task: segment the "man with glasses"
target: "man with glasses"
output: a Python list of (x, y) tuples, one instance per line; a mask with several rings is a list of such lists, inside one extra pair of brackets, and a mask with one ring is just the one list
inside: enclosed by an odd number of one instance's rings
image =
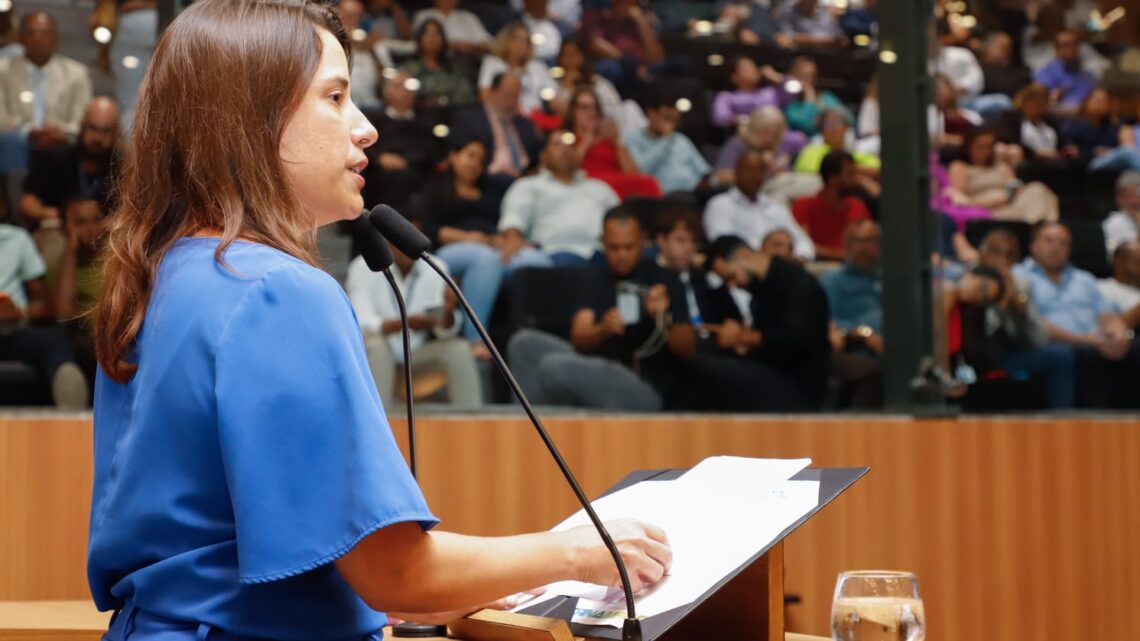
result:
[(19, 201), (19, 212), (31, 226), (40, 226), (46, 221), (62, 221), (65, 203), (75, 199), (96, 201), (104, 213), (109, 213), (113, 163), (120, 130), (118, 106), (110, 98), (99, 96), (90, 101), (83, 114), (77, 143), (57, 148), (35, 151), (31, 154), (28, 174), (23, 183), (23, 194)]

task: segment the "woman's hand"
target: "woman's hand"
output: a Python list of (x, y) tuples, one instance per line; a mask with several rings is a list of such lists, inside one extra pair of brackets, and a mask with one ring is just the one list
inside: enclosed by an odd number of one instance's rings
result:
[[(672, 562), (672, 553), (665, 534), (660, 528), (634, 520), (607, 521), (606, 526), (623, 559), (631, 585), (635, 592), (658, 582), (667, 574)], [(611, 587), (621, 585), (620, 577), (612, 557), (592, 525), (585, 525), (564, 532), (570, 546), (576, 550), (579, 581)]]

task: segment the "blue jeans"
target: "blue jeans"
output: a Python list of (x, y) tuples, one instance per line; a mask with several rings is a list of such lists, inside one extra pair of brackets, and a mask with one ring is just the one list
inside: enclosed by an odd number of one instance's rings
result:
[(994, 116), (1013, 108), (1011, 97), (998, 93), (980, 95), (965, 102), (964, 106), (968, 109), (975, 111), (984, 118)]
[(1132, 147), (1116, 147), (1104, 155), (1093, 158), (1089, 164), (1089, 170), (1094, 171), (1107, 171), (1140, 170), (1140, 149)]
[(1047, 404), (1050, 409), (1065, 409), (1074, 407), (1076, 383), (1075, 351), (1071, 345), (1052, 343), (1030, 351), (1008, 354), (1001, 366), (1012, 375), (1039, 375), (1046, 378)]
[(26, 134), (21, 131), (0, 132), (0, 176), (16, 171), (26, 170), (28, 165), (29, 147)]
[[(435, 254), (446, 263), (452, 275), (459, 280), (461, 289), (478, 318), (485, 323), (488, 321), (499, 292), (506, 268), (502, 262), (500, 252), (487, 245), (471, 242), (459, 242), (441, 246)], [(468, 322), (463, 325), (463, 336), (470, 341), (479, 341), (479, 336), (472, 323)]]

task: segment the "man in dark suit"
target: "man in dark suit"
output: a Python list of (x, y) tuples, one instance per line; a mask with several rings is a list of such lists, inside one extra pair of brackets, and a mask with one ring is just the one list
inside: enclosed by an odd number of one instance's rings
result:
[(543, 142), (533, 124), (520, 113), (519, 104), (520, 82), (517, 76), (509, 71), (493, 77), (490, 93), (482, 105), (474, 105), (457, 114), (451, 131), (458, 141), (476, 139), (482, 141), (488, 151), (487, 179), (490, 186), (504, 192), (510, 184), (538, 162)]
[(370, 162), (364, 173), (366, 183), (362, 193), (367, 208), (384, 202), (399, 210), (406, 210), (412, 196), (416, 193), (444, 155), (444, 144), (432, 131), (433, 123), (415, 111), (417, 81), (401, 71), (385, 81), (383, 91), (385, 106), (382, 111), (366, 113), (379, 135), (377, 143), (365, 150)]

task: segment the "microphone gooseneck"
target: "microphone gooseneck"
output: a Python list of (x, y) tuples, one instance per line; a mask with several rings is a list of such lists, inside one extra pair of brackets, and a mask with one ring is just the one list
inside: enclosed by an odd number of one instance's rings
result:
[(427, 252), (431, 241), (391, 207), (379, 205), (369, 215), (369, 221), (405, 255), (415, 258), (422, 258), (433, 270), (437, 272), (454, 293), (468, 318), (491, 353), (494, 363), (529, 418), (613, 558), (619, 573), (626, 602), (627, 616), (622, 629), (622, 641), (641, 641), (642, 636), (640, 622), (637, 618), (632, 588), (624, 562), (611, 536), (598, 516), (584, 492), (497, 348), (455, 281), (433, 256)]

